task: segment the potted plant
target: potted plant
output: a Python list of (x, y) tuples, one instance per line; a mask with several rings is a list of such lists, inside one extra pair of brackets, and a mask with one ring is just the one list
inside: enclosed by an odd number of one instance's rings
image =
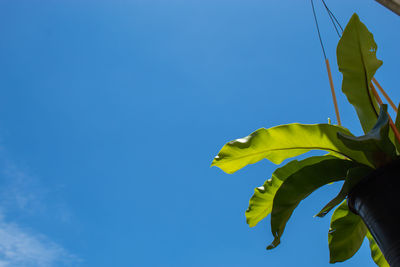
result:
[[(285, 160), (313, 150), (321, 150), (329, 152), (322, 156), (313, 156), (300, 161), (294, 160), (275, 170), (270, 179), (261, 186), (256, 188), (245, 214), (249, 226), (253, 227), (270, 214), (271, 218), (271, 228), (274, 239), (267, 249), (275, 248), (279, 243), (287, 222), (295, 209), (301, 201), (321, 186), (339, 181), (344, 181), (342, 188), (336, 197), (322, 208), (317, 216), (321, 217), (337, 206), (332, 216), (328, 239), (331, 263), (344, 261), (351, 258), (358, 250), (366, 236), (369, 241), (373, 260), (380, 266), (400, 266), (400, 231), (398, 227), (400, 220), (396, 216), (400, 208), (397, 202), (397, 193), (400, 188), (399, 138), (399, 134), (387, 111), (387, 106), (383, 104), (372, 85), (371, 80), (382, 62), (376, 58), (377, 46), (372, 35), (355, 13), (347, 25), (337, 47), (337, 57), (339, 69), (343, 75), (342, 90), (356, 111), (365, 135), (356, 138), (348, 129), (341, 126), (329, 124), (317, 124), (309, 125), (296, 123), (278, 126), (268, 129), (262, 128), (245, 137), (226, 143), (211, 163), (227, 173), (233, 173), (249, 164), (253, 164), (263, 159), (267, 159), (276, 164), (280, 164)], [(396, 118), (396, 125), (400, 125), (400, 119)]]

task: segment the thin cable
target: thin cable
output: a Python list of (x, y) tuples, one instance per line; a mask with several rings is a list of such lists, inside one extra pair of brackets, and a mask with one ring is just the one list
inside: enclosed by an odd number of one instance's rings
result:
[(330, 68), (329, 61), (326, 56), (325, 50), (321, 36), (319, 28), (319, 26), (316, 14), (314, 5), (313, 0), (311, 0), (312, 9), (318, 34), (319, 39), (323, 53), (326, 65), (328, 75), (333, 99), (335, 110), (337, 120), (339, 127), (341, 124), (341, 122), (339, 112), (334, 88), (333, 81)]
[[(325, 2), (325, 0), (321, 0), (325, 7), (331, 19), (332, 24), (333, 24), (338, 35), (341, 37), (336, 26), (336, 24), (340, 27), (341, 31), (341, 33), (343, 33), (343, 29), (341, 25), (333, 13), (329, 8)], [(374, 77), (373, 76), (372, 80), (376, 85), (380, 91), (389, 103), (390, 105), (397, 114), (398, 112), (398, 110), (396, 106), (382, 87)], [(400, 135), (399, 136), (400, 138)]]
[[(344, 32), (343, 28), (338, 20), (334, 14), (329, 8), (326, 3), (325, 0), (321, 0), (328, 14), (337, 34), (338, 34), (339, 38), (341, 38), (341, 34)], [(377, 86), (395, 112), (398, 113), (398, 112), (397, 108), (393, 102), (380, 85), (377, 80), (373, 77), (372, 80)], [(338, 120), (340, 126), (340, 119), (336, 105), (337, 105), (333, 89), (333, 84), (331, 84), (331, 86), (332, 94), (335, 105), (335, 110), (337, 114)], [(318, 31), (318, 35), (319, 33), (318, 24), (315, 13), (313, 2), (311, 0), (313, 7), (314, 17), (316, 21)], [(396, 138), (400, 141), (400, 134), (397, 130), (396, 134)], [(371, 86), (373, 90), (373, 93), (377, 95), (376, 91), (371, 82)], [(340, 29), (340, 34), (337, 27), (338, 25)], [(321, 44), (322, 46), (322, 41), (320, 36), (319, 34)], [(326, 63), (327, 61), (326, 56), (325, 58)], [(328, 71), (328, 75), (330, 75), (329, 70)], [(324, 52), (324, 56), (325, 56), (325, 52)], [(378, 96), (378, 100), (379, 98), (379, 94)], [(327, 67), (329, 67), (328, 64)]]
[[(329, 8), (325, 2), (326, 1), (322, 0), (323, 3), (325, 7), (328, 12), (333, 18), (337, 25), (340, 27), (341, 31), (342, 32), (343, 32), (343, 28), (334, 14)], [(336, 26), (335, 23), (333, 23), (335, 27), (336, 30)]]
[(311, 0), (312, 9), (314, 17), (317, 30), (319, 39), (323, 53), (325, 61), (327, 59), (324, 46), (322, 40), (319, 28), (319, 26), (317, 18), (315, 11), (313, 0)]
[[(338, 31), (336, 24), (340, 27), (341, 33), (343, 33), (343, 29), (341, 25), (333, 13), (329, 8), (325, 2), (325, 0), (321, 0), (325, 7), (331, 19), (331, 21), (339, 37), (341, 37), (341, 36)], [(398, 110), (396, 106), (382, 87), (374, 77), (373, 76), (372, 80), (376, 85), (380, 91), (389, 103), (390, 105), (396, 113), (397, 115), (398, 111)], [(400, 138), (400, 133), (398, 137)]]
[(341, 34), (340, 34), (336, 24), (333, 18), (333, 16), (327, 7), (325, 6), (326, 9), (332, 23), (339, 38), (341, 38)]

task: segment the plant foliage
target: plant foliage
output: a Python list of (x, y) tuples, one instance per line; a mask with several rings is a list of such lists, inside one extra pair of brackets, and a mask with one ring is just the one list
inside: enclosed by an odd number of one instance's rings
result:
[[(271, 213), (271, 228), (274, 239), (268, 249), (274, 248), (279, 244), (287, 222), (300, 202), (318, 188), (327, 184), (344, 180), (343, 186), (337, 196), (324, 206), (317, 216), (321, 218), (338, 205), (332, 216), (328, 239), (331, 263), (344, 261), (350, 258), (357, 252), (366, 236), (370, 240), (371, 256), (378, 266), (389, 266), (360, 217), (352, 213), (347, 206), (346, 197), (353, 187), (366, 177), (373, 170), (390, 162), (396, 158), (400, 147), (398, 143), (393, 143), (393, 134), (390, 129), (386, 105), (378, 106), (369, 86), (376, 71), (383, 63), (376, 58), (377, 46), (372, 35), (355, 13), (346, 27), (337, 47), (337, 58), (339, 69), (343, 75), (342, 90), (356, 111), (365, 135), (356, 138), (348, 129), (337, 125), (325, 124), (306, 125), (297, 123), (277, 126), (269, 129), (262, 128), (245, 137), (227, 143), (213, 160), (212, 166), (217, 166), (225, 172), (231, 174), (248, 165), (267, 159), (276, 164), (281, 164), (284, 160), (298, 156), (311, 150), (320, 150), (328, 152), (328, 155), (310, 157), (300, 161), (294, 160), (275, 170), (270, 179), (255, 190), (245, 214), (249, 226), (253, 227)], [(400, 126), (399, 116), (396, 120), (396, 127)]]
[(376, 122), (378, 115), (378, 109), (376, 100), (375, 100), (369, 87), (371, 80), (378, 68), (382, 65), (382, 61), (378, 60), (376, 57), (377, 46), (372, 35), (364, 24), (360, 21), (358, 15), (354, 14), (345, 29), (337, 47), (337, 60), (339, 68), (343, 75), (342, 90), (347, 97), (349, 102), (353, 105), (358, 115), (360, 122), (365, 133), (369, 132)]

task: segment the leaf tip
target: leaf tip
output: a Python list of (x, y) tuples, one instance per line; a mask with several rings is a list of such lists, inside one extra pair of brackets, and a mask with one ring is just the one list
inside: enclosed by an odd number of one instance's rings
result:
[(271, 244), (266, 247), (267, 250), (271, 250), (277, 247), (280, 243), (280, 239), (279, 237), (275, 237), (275, 238)]
[(316, 217), (322, 218), (326, 216), (332, 208), (329, 208), (329, 204), (331, 204), (332, 200), (331, 202), (326, 205), (318, 214), (314, 215), (314, 219)]
[[(256, 223), (246, 216), (246, 222), (250, 228), (251, 228), (257, 225), (257, 223)], [(247, 214), (247, 211), (246, 212)]]
[(218, 155), (214, 157), (212, 162), (210, 166), (210, 167), (217, 166), (218, 161), (221, 159), (219, 155), (218, 153)]
[(344, 261), (346, 260), (336, 259), (334, 255), (332, 255), (332, 252), (330, 256), (329, 263), (332, 264), (339, 263)]
[(350, 18), (354, 19), (352, 18), (357, 19), (359, 20), (359, 17), (357, 13), (353, 13), (352, 17)]
[(266, 248), (266, 250), (273, 250), (271, 249), (276, 248), (272, 245), (268, 245)]
[(220, 164), (219, 159), (219, 158), (217, 155), (212, 162), (210, 166), (210, 168), (214, 167), (218, 167), (220, 169), (224, 172), (228, 174), (232, 174), (238, 170), (232, 170), (232, 169), (225, 166), (224, 168), (223, 164)]
[(312, 217), (316, 218), (315, 217), (321, 218), (326, 217), (324, 216), (328, 213), (326, 212), (320, 212)]

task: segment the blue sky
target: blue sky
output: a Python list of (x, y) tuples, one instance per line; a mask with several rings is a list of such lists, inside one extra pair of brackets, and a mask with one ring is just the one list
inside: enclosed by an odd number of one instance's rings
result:
[[(340, 185), (329, 186), (316, 192), (299, 206), (288, 225), (279, 247), (271, 252), (264, 249), (272, 240), (268, 218), (252, 229), (246, 225), (244, 213), (254, 188), (263, 184), (277, 166), (264, 160), (230, 176), (208, 165), (226, 141), (247, 135), (258, 128), (293, 122), (324, 123), (334, 115), (327, 75), (315, 29), (309, 1), (168, 0), (64, 1), (2, 0), (0, 4), (0, 266), (315, 266), (330, 266), (327, 239), (329, 220), (312, 217), (339, 189)], [(399, 18), (372, 0), (334, 1), (328, 3), (343, 25), (355, 11), (374, 34), (378, 47), (378, 56), (384, 63), (376, 77), (397, 103), (400, 98), (398, 78), (399, 36), (396, 31), (400, 26)], [(316, 1), (323, 37), (332, 67), (343, 124), (357, 134), (362, 134), (355, 113), (340, 92), (341, 74), (337, 71), (335, 50), (338, 39), (320, 2)], [(375, 266), (370, 258), (368, 247), (365, 243), (358, 254), (341, 266)]]

